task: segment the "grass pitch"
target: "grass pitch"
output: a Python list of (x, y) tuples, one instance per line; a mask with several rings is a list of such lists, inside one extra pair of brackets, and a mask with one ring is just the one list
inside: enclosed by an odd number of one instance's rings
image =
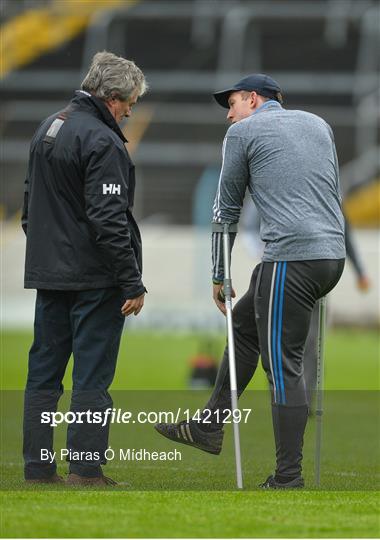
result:
[[(260, 366), (242, 404), (253, 408), (252, 421), (242, 428), (242, 446), (246, 491), (238, 493), (234, 488), (234, 470), (231, 428), (226, 428), (226, 443), (221, 456), (216, 457), (182, 446), (183, 461), (179, 463), (108, 463), (106, 473), (126, 483), (114, 489), (74, 489), (25, 486), (22, 481), (20, 391), (24, 384), (31, 334), (8, 332), (3, 335), (1, 376), (2, 386), (2, 488), (1, 537), (362, 537), (379, 537), (378, 479), (379, 421), (377, 389), (379, 381), (379, 342), (376, 332), (334, 331), (328, 337), (326, 348), (326, 387), (323, 459), (322, 488), (317, 490), (313, 484), (313, 451), (315, 419), (310, 420), (306, 434), (304, 467), (308, 490), (297, 492), (259, 492), (256, 487), (273, 469), (273, 445), (269, 413), (269, 402), (264, 375)], [(150, 400), (150, 407), (166, 402), (181, 402), (196, 407), (204, 405), (205, 394), (187, 393), (188, 359), (197, 352), (197, 337), (190, 335), (126, 334), (123, 338), (115, 381), (115, 402), (127, 408), (125, 399), (141, 410)], [(139, 426), (130, 430), (113, 426), (111, 440), (113, 447), (124, 446), (132, 440), (142, 446), (154, 449), (173, 449), (173, 444), (158, 436), (151, 426)], [(64, 443), (64, 428), (57, 429), (57, 445)], [(216, 337), (217, 348), (222, 352), (224, 337)], [(65, 463), (59, 463), (60, 472), (66, 471)], [(70, 387), (69, 372), (64, 385)]]

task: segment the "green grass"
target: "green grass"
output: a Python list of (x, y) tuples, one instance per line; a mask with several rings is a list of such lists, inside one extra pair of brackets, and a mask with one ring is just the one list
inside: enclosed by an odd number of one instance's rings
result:
[[(268, 493), (258, 491), (256, 486), (272, 470), (274, 454), (266, 380), (260, 366), (241, 403), (245, 407), (252, 407), (250, 421), (241, 427), (245, 485), (245, 492), (235, 491), (233, 449), (231, 428), (227, 427), (223, 453), (216, 457), (182, 446), (182, 462), (109, 462), (106, 473), (128, 484), (101, 490), (41, 486), (37, 488), (23, 485), (21, 453), (22, 392), (26, 373), (26, 359), (32, 335), (19, 332), (7, 332), (3, 334), (1, 376), (2, 390), (2, 494), (1, 537), (335, 537), (378, 537), (380, 532), (378, 496), (379, 458), (379, 416), (377, 391), (379, 383), (379, 342), (376, 332), (339, 330), (329, 334), (326, 346), (326, 389), (325, 405), (322, 488), (315, 488), (313, 481), (313, 465), (315, 418), (309, 421), (305, 439), (304, 471), (308, 489), (300, 492)], [(206, 393), (186, 391), (189, 358), (197, 352), (197, 337), (192, 335), (126, 334), (123, 338), (114, 385), (114, 405), (133, 410), (169, 410), (175, 404), (197, 408), (204, 404)], [(110, 435), (113, 448), (130, 447), (172, 451), (172, 443), (158, 436), (150, 426), (114, 426)], [(56, 428), (56, 447), (64, 446), (64, 427)], [(216, 348), (223, 352), (224, 336), (216, 336)], [(66, 463), (59, 462), (59, 472), (66, 472)], [(70, 387), (69, 373), (64, 386)]]
[(376, 537), (379, 531), (378, 508), (374, 495), (367, 493), (295, 493), (177, 492), (137, 492), (120, 494), (100, 491), (83, 493), (67, 492), (48, 494), (41, 492), (29, 493), (25, 492), (7, 493), (3, 502), (6, 506), (6, 518), (3, 525), (3, 535), (7, 537), (85, 537), (89, 538), (158, 537), (236, 537), (240, 538), (249, 537), (319, 537), (323, 538), (340, 537)]
[[(186, 386), (189, 367), (188, 360), (197, 352), (198, 340), (196, 335), (187, 334), (131, 333), (126, 332), (122, 339), (115, 378), (112, 389), (116, 390), (131, 389), (182, 389)], [(379, 386), (379, 373), (380, 345), (379, 336), (376, 331), (354, 330), (338, 330), (329, 334), (326, 341), (325, 386), (326, 390), (377, 390)], [(1, 374), (1, 389), (23, 389), (27, 371), (27, 356), (32, 340), (32, 334), (27, 332), (16, 332), (8, 331), (3, 334)], [(260, 365), (249, 388), (266, 389), (266, 377)], [(221, 334), (214, 336), (216, 352), (223, 353), (225, 339)], [(71, 387), (69, 366), (64, 383), (67, 389)]]

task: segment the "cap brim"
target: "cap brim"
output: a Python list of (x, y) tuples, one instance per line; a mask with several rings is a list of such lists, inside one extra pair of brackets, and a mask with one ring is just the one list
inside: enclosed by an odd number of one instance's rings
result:
[(225, 108), (229, 109), (229, 105), (228, 100), (231, 93), (236, 91), (236, 89), (235, 88), (232, 88), (214, 93), (213, 96), (218, 104)]

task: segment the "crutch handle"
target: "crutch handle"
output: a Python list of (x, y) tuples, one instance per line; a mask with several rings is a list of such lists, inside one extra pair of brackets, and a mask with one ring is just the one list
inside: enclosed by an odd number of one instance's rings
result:
[(223, 291), (223, 289), (221, 289), (218, 293), (218, 300), (223, 303), (225, 303), (225, 299), (226, 299), (225, 295)]
[(223, 284), (223, 289), (221, 292), (225, 298), (231, 298), (232, 294), (232, 282), (231, 278), (225, 278)]

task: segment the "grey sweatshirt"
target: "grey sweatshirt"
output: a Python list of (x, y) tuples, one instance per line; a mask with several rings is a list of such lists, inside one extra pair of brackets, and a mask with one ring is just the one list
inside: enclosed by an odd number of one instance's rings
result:
[[(223, 145), (223, 159), (218, 188), (213, 209), (213, 223), (238, 223), (247, 187), (258, 210), (261, 222), (260, 235), (265, 245), (263, 261), (291, 261), (321, 259), (340, 259), (345, 257), (344, 220), (342, 213), (338, 166), (333, 134), (329, 125), (320, 117), (304, 111), (286, 110), (277, 101), (269, 100), (250, 116), (234, 124), (228, 129)], [(213, 261), (213, 279), (219, 281), (223, 279), (223, 244), (220, 233), (213, 233), (212, 245)]]

